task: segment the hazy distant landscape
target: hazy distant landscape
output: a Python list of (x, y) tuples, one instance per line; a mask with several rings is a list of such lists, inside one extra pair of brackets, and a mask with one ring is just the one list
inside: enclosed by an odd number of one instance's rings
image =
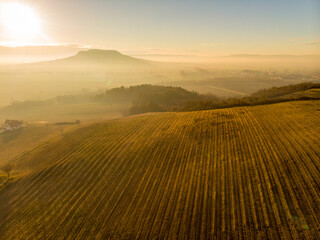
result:
[[(4, 122), (8, 118), (18, 119), (30, 122), (44, 121), (49, 122), (78, 120), (85, 121), (93, 121), (129, 115), (132, 107), (132, 99), (124, 102), (115, 100), (109, 97), (101, 101), (101, 96), (107, 91), (121, 87), (125, 88), (150, 84), (154, 86), (170, 86), (187, 90), (191, 96), (194, 91), (198, 96), (191, 100), (212, 100), (219, 101), (237, 98), (246, 98), (259, 90), (307, 82), (320, 83), (320, 71), (318, 67), (320, 62), (320, 57), (316, 55), (310, 56), (298, 56), (236, 55), (216, 58), (214, 63), (181, 63), (152, 61), (128, 56), (114, 50), (104, 50), (92, 49), (90, 50), (82, 50), (70, 57), (43, 62), (12, 64), (0, 66), (1, 102), (0, 122)], [(182, 95), (179, 104), (170, 101), (165, 104), (159, 102), (161, 111), (175, 111), (182, 108), (181, 104), (190, 100)], [(143, 98), (146, 103), (152, 101), (152, 94)], [(176, 97), (177, 92), (167, 95), (168, 99)], [(160, 88), (156, 91), (165, 94)], [(141, 92), (148, 92), (147, 88)], [(141, 112), (148, 112), (147, 108)], [(136, 110), (138, 114), (142, 110)]]
[(221, 58), (217, 59), (215, 63), (209, 64), (183, 64), (148, 61), (130, 57), (115, 51), (97, 50), (81, 51), (74, 56), (64, 59), (38, 63), (12, 65), (0, 68), (1, 99), (1, 105), (5, 106), (15, 101), (36, 100), (43, 100), (62, 95), (94, 93), (117, 87), (145, 84), (151, 84), (182, 87), (188, 90), (203, 93), (210, 93), (220, 97), (239, 97), (248, 95), (261, 89), (304, 82), (320, 82), (320, 76), (320, 56), (306, 57), (289, 56), (285, 57), (276, 56), (272, 58), (255, 56), (239, 56), (225, 60)]

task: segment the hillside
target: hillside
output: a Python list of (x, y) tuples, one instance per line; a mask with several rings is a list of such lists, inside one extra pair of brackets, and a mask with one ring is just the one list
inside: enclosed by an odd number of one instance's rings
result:
[(6, 107), (0, 109), (0, 122), (9, 119), (22, 119), (26, 121), (74, 121), (78, 119), (82, 121), (105, 120), (117, 117), (152, 112), (189, 111), (216, 109), (241, 106), (250, 106), (289, 101), (320, 99), (320, 84), (309, 82), (265, 89), (263, 89), (249, 96), (240, 98), (219, 98), (209, 94), (200, 94), (194, 91), (189, 91), (180, 87), (165, 86), (145, 84), (127, 87), (123, 87), (109, 89), (102, 93), (86, 93), (75, 95), (65, 95), (43, 101), (30, 101), (16, 102)]
[(184, 104), (180, 106), (180, 111), (188, 111), (216, 109), (231, 107), (248, 106), (252, 106), (290, 101), (312, 100), (316, 100), (320, 99), (320, 83), (307, 82), (305, 83), (293, 84), (280, 87), (274, 87), (266, 89), (262, 89), (248, 96), (240, 98), (218, 99), (203, 99), (191, 101)]
[(79, 129), (65, 135), (62, 139), (33, 150), (14, 160), (16, 167), (14, 174), (16, 180), (0, 191), (0, 239), (179, 239), (319, 239), (320, 219), (320, 138), (319, 133), (320, 101), (301, 101), (251, 107), (244, 107), (205, 111), (177, 113), (149, 114), (109, 121)]
[(93, 121), (104, 119), (104, 120), (131, 114), (136, 114), (148, 112), (153, 112), (170, 111), (174, 110), (184, 103), (195, 100), (203, 99), (207, 98), (195, 92), (191, 92), (179, 87), (162, 86), (158, 86), (147, 84), (135, 86), (114, 88), (101, 93), (91, 93), (75, 95), (65, 95), (43, 101), (30, 101), (16, 102), (6, 107), (0, 109), (0, 122), (9, 119), (22, 119), (26, 121), (47, 121), (51, 122), (58, 121), (74, 121), (79, 118), (82, 121)]
[(218, 98), (201, 95), (195, 92), (188, 91), (180, 87), (160, 86), (145, 84), (146, 85), (131, 86), (127, 88), (123, 87), (107, 90), (105, 94), (97, 96), (96, 99), (105, 103), (106, 104), (124, 104), (130, 106), (128, 113), (130, 115), (143, 113), (150, 112), (154, 112), (173, 111), (179, 109), (181, 105), (186, 103), (192, 101), (207, 99), (216, 99)]

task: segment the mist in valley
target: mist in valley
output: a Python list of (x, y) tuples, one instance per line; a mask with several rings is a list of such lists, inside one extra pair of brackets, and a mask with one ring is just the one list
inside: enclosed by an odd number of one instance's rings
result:
[[(238, 55), (215, 58), (210, 62), (198, 63), (183, 63), (154, 61), (128, 56), (114, 50), (83, 50), (70, 57), (42, 62), (13, 64), (3, 64), (0, 68), (0, 121), (10, 118), (19, 119), (29, 122), (46, 121), (52, 122), (57, 121), (79, 119), (86, 121), (113, 118), (125, 115), (126, 110), (130, 107), (130, 101), (125, 104), (113, 101), (96, 102), (94, 98), (108, 90), (122, 86), (127, 87), (146, 84), (150, 84), (158, 86), (166, 86), (181, 87), (189, 91), (194, 91), (200, 94), (213, 96), (219, 99), (237, 98), (246, 97), (259, 90), (304, 82), (320, 82), (319, 56), (282, 56)], [(69, 97), (72, 101), (60, 101)]]

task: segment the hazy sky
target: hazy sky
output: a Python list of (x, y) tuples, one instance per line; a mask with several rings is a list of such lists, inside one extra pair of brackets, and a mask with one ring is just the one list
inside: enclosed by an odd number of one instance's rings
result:
[(2, 0), (0, 3), (17, 2), (25, 4), (32, 8), (41, 21), (41, 33), (31, 39), (16, 39), (7, 35), (0, 23), (0, 42), (4, 43), (53, 44), (78, 44), (85, 47), (112, 49), (142, 54), (149, 54), (209, 56), (245, 53), (254, 54), (320, 54), (320, 0), (160, 0), (22, 0), (18, 1)]

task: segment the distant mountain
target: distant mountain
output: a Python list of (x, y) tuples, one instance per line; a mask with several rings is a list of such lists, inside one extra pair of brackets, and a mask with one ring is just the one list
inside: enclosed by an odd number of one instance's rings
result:
[(234, 55), (225, 56), (228, 58), (253, 59), (320, 59), (320, 55), (269, 55), (251, 54), (232, 54)]
[(99, 64), (110, 64), (114, 65), (135, 64), (146, 64), (150, 63), (149, 61), (136, 58), (121, 54), (120, 52), (113, 50), (106, 50), (93, 49), (85, 51), (80, 51), (77, 55), (56, 61), (60, 61), (74, 63), (78, 63)]
[(20, 65), (20, 67), (25, 68), (33, 69), (60, 70), (68, 69), (69, 70), (95, 70), (118, 69), (127, 69), (148, 68), (155, 64), (156, 62), (149, 61), (132, 57), (130, 56), (124, 55), (117, 51), (113, 50), (106, 50), (90, 49), (92, 50), (82, 51), (78, 52), (75, 56), (49, 61), (33, 63)]

